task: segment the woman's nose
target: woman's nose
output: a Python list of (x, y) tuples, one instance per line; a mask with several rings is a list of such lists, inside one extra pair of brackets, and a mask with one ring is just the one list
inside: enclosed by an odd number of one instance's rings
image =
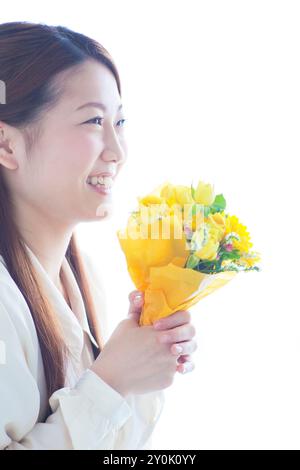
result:
[(121, 148), (119, 148), (115, 150), (105, 149), (102, 153), (102, 159), (105, 161), (114, 161), (118, 164), (122, 163), (125, 161), (126, 157), (125, 151)]

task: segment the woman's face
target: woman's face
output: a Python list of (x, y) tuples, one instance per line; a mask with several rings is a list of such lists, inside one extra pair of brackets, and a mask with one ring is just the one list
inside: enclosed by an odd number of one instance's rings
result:
[[(121, 102), (115, 78), (108, 68), (94, 61), (87, 61), (74, 72), (67, 75), (64, 84), (65, 90), (63, 96), (53, 109), (43, 117), (41, 134), (29, 155), (25, 154), (25, 142), (21, 142), (15, 155), (19, 166), (13, 171), (5, 169), (5, 176), (10, 186), (13, 198), (20, 209), (38, 211), (46, 218), (51, 218), (72, 226), (81, 221), (97, 220), (108, 213), (112, 203), (113, 186), (110, 194), (99, 194), (87, 182), (88, 176), (105, 172), (118, 174), (127, 157), (127, 150), (124, 134), (124, 111), (119, 109)], [(106, 112), (95, 105), (83, 106), (90, 102), (101, 102), (106, 108)]]

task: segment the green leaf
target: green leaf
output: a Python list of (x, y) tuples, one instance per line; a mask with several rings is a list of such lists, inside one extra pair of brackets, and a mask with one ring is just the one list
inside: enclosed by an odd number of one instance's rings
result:
[(191, 186), (191, 192), (193, 199), (195, 194), (195, 190), (192, 184)]
[[(193, 203), (192, 210), (192, 216), (196, 216), (197, 213), (202, 212), (203, 212), (203, 206), (201, 204), (195, 203), (194, 205)], [(205, 208), (204, 209), (205, 211)]]
[(204, 206), (204, 216), (205, 218), (208, 217), (208, 216), (211, 212), (211, 207), (213, 206)]
[(188, 258), (188, 259), (185, 266), (187, 268), (194, 269), (197, 265), (199, 262), (199, 258), (192, 253)]
[(215, 198), (213, 203), (210, 207), (211, 213), (222, 212), (226, 207), (226, 201), (223, 195), (224, 194), (217, 194)]
[(239, 251), (240, 250), (232, 250), (231, 252), (225, 251), (221, 251), (220, 254), (220, 259), (223, 260), (230, 259), (235, 260), (233, 259), (238, 259), (242, 256), (241, 255)]
[(220, 260), (200, 260), (200, 261), (196, 267), (195, 270), (200, 271), (198, 272), (206, 273), (210, 274), (218, 272), (221, 268), (221, 264)]

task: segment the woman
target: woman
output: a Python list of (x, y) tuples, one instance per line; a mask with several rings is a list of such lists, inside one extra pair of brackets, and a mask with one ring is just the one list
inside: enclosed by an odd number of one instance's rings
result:
[[(0, 78), (5, 84), (6, 102), (0, 106), (0, 336), (2, 353), (0, 359), (0, 449), (140, 449), (149, 444), (152, 432), (162, 411), (164, 400), (163, 389), (171, 385), (175, 374), (193, 366), (190, 355), (196, 348), (194, 327), (190, 323), (189, 311), (180, 311), (169, 317), (159, 329), (153, 326), (139, 327), (138, 320), (144, 300), (136, 290), (129, 295), (130, 305), (128, 317), (121, 321), (108, 341), (104, 342), (104, 300), (99, 281), (95, 280), (91, 261), (76, 245), (74, 230), (79, 222), (100, 220), (106, 217), (111, 207), (111, 186), (125, 161), (127, 152), (123, 131), (124, 117), (122, 108), (120, 79), (114, 62), (106, 50), (92, 39), (63, 27), (23, 22), (0, 24)], [(108, 178), (96, 178), (105, 174)]]

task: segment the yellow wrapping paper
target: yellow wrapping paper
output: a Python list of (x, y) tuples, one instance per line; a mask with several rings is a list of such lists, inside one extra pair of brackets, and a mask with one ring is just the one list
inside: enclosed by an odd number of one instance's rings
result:
[(230, 281), (237, 273), (230, 271), (214, 274), (206, 274), (190, 269), (180, 267), (170, 262), (167, 266), (150, 268), (149, 284), (144, 293), (144, 305), (140, 319), (140, 326), (147, 325), (151, 325), (160, 318), (166, 317), (179, 310), (187, 310), (201, 299), (210, 294)]
[(140, 326), (151, 325), (158, 319), (165, 317), (179, 310), (187, 310), (201, 299), (229, 282), (237, 273), (233, 271), (229, 271), (215, 274), (206, 274), (184, 267), (188, 254), (185, 247), (185, 241), (181, 239), (174, 240), (133, 239), (128, 236), (128, 231), (122, 232), (118, 231), (119, 242), (126, 257), (128, 271), (136, 288), (144, 293), (144, 304), (139, 321)]

